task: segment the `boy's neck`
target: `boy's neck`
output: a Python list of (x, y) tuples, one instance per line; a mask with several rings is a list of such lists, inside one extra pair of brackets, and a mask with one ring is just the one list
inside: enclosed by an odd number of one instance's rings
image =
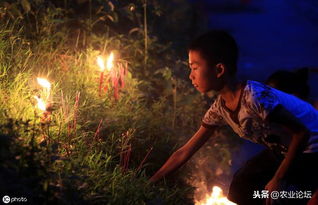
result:
[(241, 90), (242, 84), (235, 78), (229, 78), (226, 82), (224, 87), (220, 90), (220, 94), (223, 100), (227, 103), (232, 102), (239, 98)]

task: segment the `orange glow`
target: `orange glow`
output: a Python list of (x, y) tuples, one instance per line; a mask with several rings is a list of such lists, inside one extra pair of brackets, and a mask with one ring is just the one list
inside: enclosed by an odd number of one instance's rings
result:
[(37, 101), (37, 106), (40, 110), (45, 111), (46, 111), (46, 104), (42, 99), (37, 96), (34, 96), (34, 97)]
[(37, 78), (37, 82), (43, 87), (49, 90), (51, 87), (51, 83), (47, 80), (43, 78)]
[(101, 70), (102, 73), (105, 69), (105, 64), (104, 59), (100, 56), (98, 56), (97, 59), (97, 63)]
[(205, 199), (200, 201), (196, 201), (195, 204), (196, 205), (236, 205), (236, 203), (234, 203), (228, 200), (223, 194), (223, 192), (221, 188), (217, 186), (214, 186), (210, 195), (208, 193)]
[(112, 69), (113, 65), (114, 55), (112, 51), (111, 53), (107, 60), (107, 70), (110, 71)]

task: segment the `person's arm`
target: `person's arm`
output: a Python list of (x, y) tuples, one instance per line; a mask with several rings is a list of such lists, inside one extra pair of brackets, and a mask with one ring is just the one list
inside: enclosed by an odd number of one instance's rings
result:
[(208, 129), (202, 126), (199, 129), (186, 144), (179, 149), (170, 156), (170, 157), (160, 169), (150, 178), (150, 182), (155, 182), (159, 180), (163, 177), (176, 170), (180, 167), (191, 158), (192, 155), (207, 141), (214, 131), (216, 129), (210, 128)]
[(274, 176), (271, 181), (267, 184), (265, 188), (270, 191), (277, 190), (279, 182), (286, 174), (293, 161), (298, 154), (302, 153), (308, 140), (309, 136), (309, 131), (304, 124), (299, 121), (295, 116), (286, 109), (283, 106), (279, 105), (269, 114), (268, 119), (271, 122), (277, 123), (285, 128), (290, 134), (292, 138), (288, 148), (288, 150), (283, 161), (281, 163)]

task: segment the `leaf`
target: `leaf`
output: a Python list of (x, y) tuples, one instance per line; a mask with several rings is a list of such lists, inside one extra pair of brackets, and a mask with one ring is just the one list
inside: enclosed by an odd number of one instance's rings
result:
[(9, 9), (10, 8), (10, 4), (8, 2), (4, 2), (2, 5), (5, 9)]
[(102, 13), (101, 12), (103, 11), (104, 7), (105, 6), (101, 6), (97, 9), (96, 14)]
[(129, 34), (131, 34), (135, 32), (140, 32), (140, 28), (136, 27), (134, 29), (133, 27), (130, 31), (129, 29)]
[(110, 15), (107, 15), (108, 18), (113, 22), (114, 22), (114, 18)]
[(171, 79), (172, 75), (172, 74), (171, 70), (167, 67), (165, 67), (160, 69), (156, 71), (155, 70), (155, 74), (161, 74), (164, 78), (168, 80)]
[(21, 13), (17, 7), (16, 4), (11, 4), (9, 8), (8, 13), (9, 14), (11, 18), (15, 19), (16, 18), (22, 18), (22, 14)]
[(113, 10), (114, 12), (115, 7), (113, 3), (110, 1), (108, 1), (108, 4), (112, 12)]
[(29, 2), (27, 1), (29, 0), (21, 0), (21, 4), (25, 12), (27, 13), (31, 10), (31, 6)]

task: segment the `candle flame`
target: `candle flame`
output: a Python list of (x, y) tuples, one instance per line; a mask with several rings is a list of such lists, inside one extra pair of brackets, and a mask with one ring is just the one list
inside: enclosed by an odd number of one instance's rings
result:
[(112, 51), (111, 53), (107, 60), (107, 70), (110, 71), (113, 66), (114, 55)]
[(42, 99), (37, 96), (34, 96), (34, 97), (37, 101), (38, 104), (37, 105), (40, 110), (45, 111), (46, 111), (46, 104)]
[(37, 78), (37, 82), (43, 87), (49, 90), (51, 87), (51, 83), (47, 80), (43, 78)]
[(105, 71), (105, 64), (103, 58), (100, 56), (98, 56), (97, 59), (97, 63), (103, 73), (104, 69)]
[(223, 194), (223, 192), (221, 188), (217, 186), (214, 186), (212, 190), (212, 193), (205, 198), (204, 200), (200, 201), (196, 201), (195, 205), (236, 205), (236, 203), (234, 203), (228, 200)]

